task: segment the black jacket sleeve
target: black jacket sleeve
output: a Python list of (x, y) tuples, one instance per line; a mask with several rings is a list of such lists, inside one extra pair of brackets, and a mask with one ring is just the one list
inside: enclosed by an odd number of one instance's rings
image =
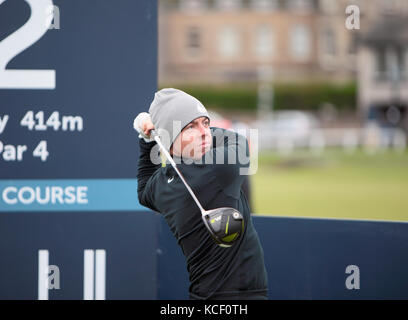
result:
[(151, 160), (151, 152), (152, 148), (156, 145), (156, 141), (150, 142), (146, 142), (141, 138), (139, 138), (140, 155), (139, 155), (137, 175), (138, 185), (138, 197), (140, 204), (149, 208), (155, 211), (159, 211), (155, 207), (153, 203), (153, 193), (149, 184), (149, 180), (154, 174), (161, 166), (161, 164), (154, 164)]

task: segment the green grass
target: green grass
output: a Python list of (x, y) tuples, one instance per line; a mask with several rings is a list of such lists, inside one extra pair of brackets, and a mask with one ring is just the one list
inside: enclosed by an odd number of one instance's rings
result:
[(328, 150), (319, 156), (304, 152), (297, 152), (293, 155), (284, 157), (272, 153), (260, 154), (257, 173), (251, 177), (253, 206), (253, 213), (281, 216), (316, 217), (358, 219), (393, 220), (408, 221), (408, 153), (399, 154), (390, 151), (375, 155), (368, 155), (361, 151), (351, 155), (344, 153), (340, 150)]

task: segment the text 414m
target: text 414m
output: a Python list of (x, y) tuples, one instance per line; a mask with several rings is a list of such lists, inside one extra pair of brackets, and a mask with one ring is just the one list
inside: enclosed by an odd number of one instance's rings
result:
[[(60, 116), (59, 112), (57, 111), (52, 112), (47, 118), (42, 110), (35, 113), (32, 110), (26, 112), (20, 121), (20, 126), (25, 127), (30, 131), (45, 131), (47, 130), (71, 132), (81, 132), (83, 129), (83, 118), (79, 116), (74, 116), (68, 115)], [(0, 140), (0, 160), (9, 161), (22, 161), (23, 159), (24, 153), (28, 151), (27, 145), (17, 145), (9, 144)], [(46, 161), (49, 155), (47, 147), (47, 140), (41, 140), (32, 150), (33, 157), (38, 157), (42, 162)], [(9, 119), (9, 115), (2, 115), (0, 118), (0, 135), (5, 131)]]

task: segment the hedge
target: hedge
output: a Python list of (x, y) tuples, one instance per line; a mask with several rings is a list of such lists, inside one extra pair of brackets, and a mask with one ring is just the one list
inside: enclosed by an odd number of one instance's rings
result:
[[(316, 110), (324, 103), (330, 103), (340, 110), (356, 110), (356, 97), (357, 91), (356, 84), (354, 82), (343, 84), (317, 83), (308, 84), (274, 84), (274, 110), (290, 109), (307, 110)], [(241, 85), (199, 86), (187, 86), (179, 85), (175, 87), (192, 95), (201, 101), (206, 107), (218, 109), (237, 109), (249, 111), (256, 110), (257, 104), (257, 86), (254, 84)], [(163, 85), (159, 88), (167, 87)]]

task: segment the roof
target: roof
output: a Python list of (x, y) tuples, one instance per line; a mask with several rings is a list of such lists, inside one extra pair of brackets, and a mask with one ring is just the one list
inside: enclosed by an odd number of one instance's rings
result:
[(370, 45), (395, 44), (401, 44), (406, 45), (408, 42), (408, 17), (392, 16), (388, 16), (383, 18), (377, 23), (365, 34), (360, 37), (360, 40), (364, 43)]

